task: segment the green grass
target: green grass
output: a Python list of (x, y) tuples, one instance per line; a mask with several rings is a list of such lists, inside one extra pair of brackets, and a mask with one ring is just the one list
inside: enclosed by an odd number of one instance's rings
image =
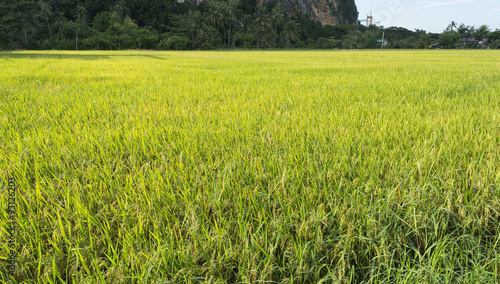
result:
[[(493, 283), (500, 282), (500, 52), (494, 51), (430, 51), (218, 52), (0, 52), (0, 171), (4, 181), (13, 176), (20, 186), (17, 198), (17, 270), (12, 279), (8, 273), (7, 225), (1, 227), (0, 276), (1, 282), (57, 283)], [(2, 223), (7, 224), (7, 186), (2, 186), (0, 202)]]

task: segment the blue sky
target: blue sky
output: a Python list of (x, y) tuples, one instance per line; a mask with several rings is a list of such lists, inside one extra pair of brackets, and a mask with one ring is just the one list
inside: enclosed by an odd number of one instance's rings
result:
[(477, 27), (484, 24), (489, 26), (491, 30), (500, 29), (500, 0), (447, 0), (425, 1), (395, 0), (355, 0), (358, 10), (360, 19), (364, 19), (372, 10), (375, 22), (385, 27), (395, 26), (404, 27), (411, 30), (416, 28), (437, 33), (441, 32), (448, 26), (451, 21), (468, 25), (473, 25)]

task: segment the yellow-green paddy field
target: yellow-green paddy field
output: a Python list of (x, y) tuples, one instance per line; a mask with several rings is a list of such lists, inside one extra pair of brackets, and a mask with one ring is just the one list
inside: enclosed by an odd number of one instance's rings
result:
[(0, 282), (8, 283), (500, 283), (500, 52), (491, 50), (353, 51), (318, 51), (154, 52), (150, 51), (90, 52), (36, 51), (0, 52)]

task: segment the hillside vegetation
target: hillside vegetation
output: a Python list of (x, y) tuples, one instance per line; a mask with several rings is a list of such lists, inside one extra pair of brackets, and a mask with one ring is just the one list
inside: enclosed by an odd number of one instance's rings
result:
[(379, 48), (382, 37), (388, 41), (385, 48), (406, 49), (449, 48), (487, 48), (500, 49), (500, 30), (493, 30), (485, 25), (477, 27), (453, 22), (440, 34), (417, 29), (411, 30), (401, 27), (366, 26), (357, 24), (358, 14), (354, 0), (242, 0), (186, 1), (180, 3), (176, 0), (88, 0), (84, 1), (66, 0), (30, 0), (16, 1), (0, 0), (0, 50), (126, 50), (130, 49), (163, 50), (280, 49), (370, 49)]

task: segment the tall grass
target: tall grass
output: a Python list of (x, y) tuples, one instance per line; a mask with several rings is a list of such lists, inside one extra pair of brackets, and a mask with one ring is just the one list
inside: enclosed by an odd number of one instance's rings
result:
[[(0, 52), (0, 114), (1, 126), (0, 170), (5, 183), (10, 176), (17, 180), (20, 190), (17, 200), (17, 271), (10, 277), (6, 260), (0, 263), (0, 278), (3, 282), (54, 283), (471, 283), (499, 283), (500, 270), (500, 53), (495, 51), (400, 51), (270, 52), (58, 52)], [(2, 260), (8, 258), (6, 225), (0, 231)], [(7, 187), (1, 188), (0, 208), (7, 208)], [(3, 209), (0, 215), (5, 225), (9, 217)]]

